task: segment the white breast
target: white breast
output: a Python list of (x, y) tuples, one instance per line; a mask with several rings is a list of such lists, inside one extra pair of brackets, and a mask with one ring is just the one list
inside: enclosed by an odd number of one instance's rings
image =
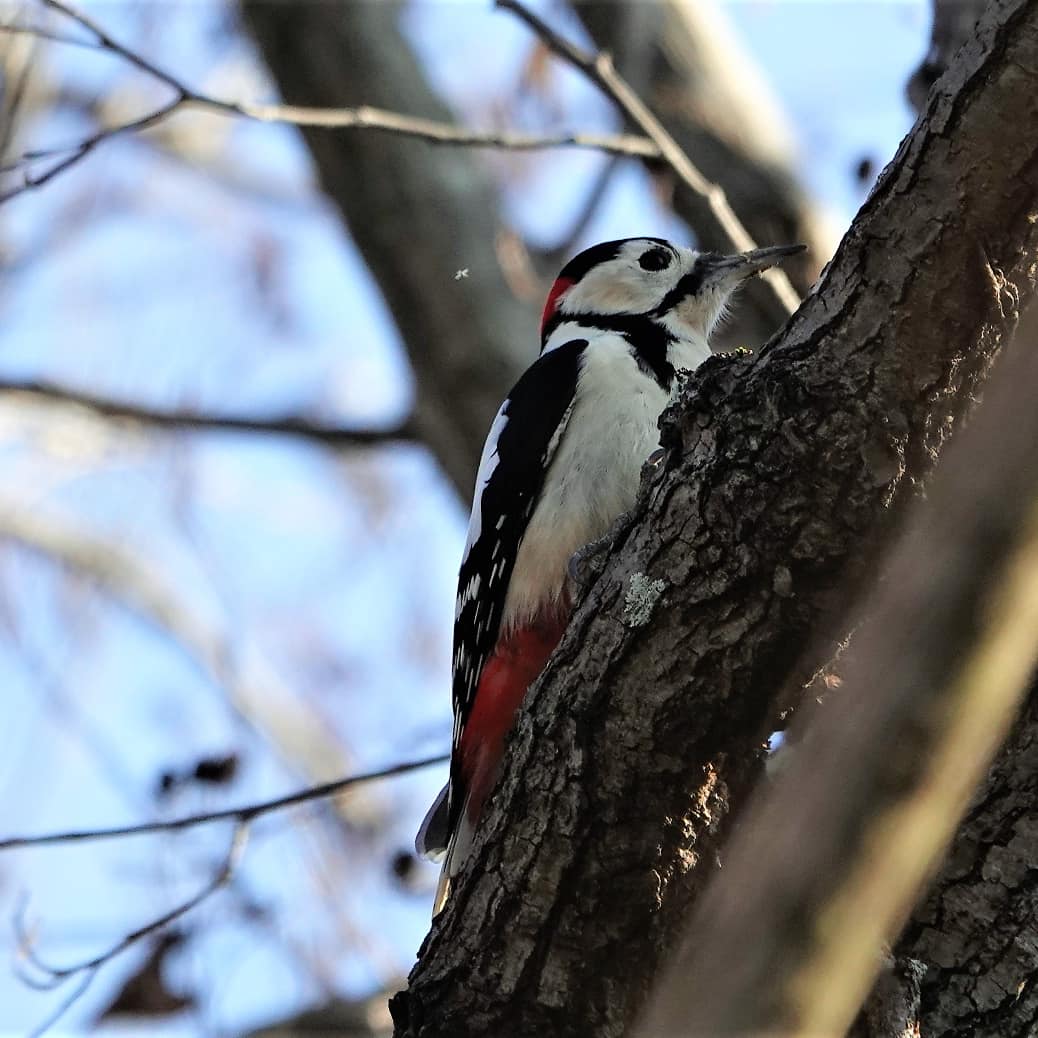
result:
[[(545, 481), (542, 496), (525, 532), (511, 579), (503, 618), (504, 628), (524, 624), (545, 605), (546, 590), (550, 600), (557, 601), (566, 585), (568, 561), (579, 548), (605, 535), (616, 518), (634, 506), (642, 465), (659, 443), (658, 419), (670, 395), (640, 368), (625, 337), (613, 332), (591, 332), (581, 327), (578, 335), (589, 340), (582, 359), (576, 404)], [(678, 366), (695, 367), (710, 355), (707, 347), (687, 342), (677, 355)]]

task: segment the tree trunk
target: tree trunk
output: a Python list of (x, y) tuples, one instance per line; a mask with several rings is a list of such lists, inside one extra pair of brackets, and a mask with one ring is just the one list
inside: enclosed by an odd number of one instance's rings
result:
[(1033, 214), (1038, 185), (1038, 92), (1031, 87), (1038, 62), (1038, 6), (1029, 0), (996, 0), (860, 213), (819, 287), (759, 359), (715, 359), (698, 370), (663, 423), (667, 456), (578, 611), (548, 670), (528, 699), (510, 744), (505, 775), (482, 824), (470, 864), (424, 946), (407, 991), (393, 1002), (398, 1036), (607, 1036), (623, 1034), (718, 859), (727, 813), (741, 802), (759, 771), (763, 737), (830, 645), (819, 634), (835, 621), (832, 610), (866, 569), (887, 511), (912, 496), (972, 399), (1034, 279), (1038, 232)]
[[(725, 866), (700, 899), (679, 951), (671, 957), (639, 1036), (838, 1035), (847, 1032), (880, 966), (878, 951), (892, 943), (941, 859), (1024, 700), (1038, 654), (1038, 412), (1038, 330), (1038, 326), (1020, 331), (1008, 356), (1001, 359), (981, 406), (941, 460), (925, 499), (915, 502), (907, 529), (883, 560), (878, 579), (847, 625), (854, 632), (852, 648), (840, 660), (841, 684), (820, 709), (801, 711), (793, 743), (768, 781), (760, 785), (725, 849)], [(906, 1028), (888, 1019), (879, 1034), (892, 1038)], [(905, 970), (909, 993), (918, 993), (918, 971)]]

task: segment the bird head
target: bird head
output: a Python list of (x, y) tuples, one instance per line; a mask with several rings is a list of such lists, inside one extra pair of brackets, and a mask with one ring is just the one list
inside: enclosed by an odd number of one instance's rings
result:
[(542, 345), (546, 345), (554, 329), (563, 323), (592, 323), (594, 318), (637, 318), (650, 320), (675, 338), (706, 342), (736, 289), (752, 276), (805, 249), (803, 245), (774, 246), (731, 255), (697, 251), (675, 245), (661, 238), (639, 237), (601, 243), (582, 252), (563, 267), (550, 292), (542, 316)]

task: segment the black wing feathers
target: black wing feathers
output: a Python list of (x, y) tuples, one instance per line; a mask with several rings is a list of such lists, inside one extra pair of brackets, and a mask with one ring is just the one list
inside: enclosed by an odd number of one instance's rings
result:
[[(454, 749), (469, 715), (483, 668), (496, 644), (514, 563), (530, 517), (538, 501), (550, 459), (546, 455), (559, 443), (556, 434), (573, 403), (582, 355), (588, 341), (579, 338), (541, 355), (516, 383), (500, 413), (506, 419), (497, 436), (496, 466), (481, 494), (478, 485), (473, 510), (479, 509), (479, 532), (460, 568), (457, 609), (454, 633), (453, 698), (455, 721)], [(459, 780), (456, 760), (452, 762), (452, 786)], [(458, 806), (452, 795), (451, 815), (455, 817)]]

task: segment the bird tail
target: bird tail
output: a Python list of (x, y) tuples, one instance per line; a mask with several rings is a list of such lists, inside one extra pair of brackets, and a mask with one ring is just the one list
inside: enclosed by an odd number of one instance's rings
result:
[(441, 790), (433, 802), (422, 822), (415, 839), (415, 850), (419, 857), (435, 862), (442, 862), (447, 851), (449, 842), (449, 805), (448, 800), (450, 786), (448, 782)]
[(465, 804), (462, 810), (455, 832), (451, 835), (444, 858), (433, 904), (432, 915), (434, 919), (442, 910), (450, 894), (453, 880), (462, 869), (471, 849), (475, 833), (475, 824), (469, 820)]
[(474, 823), (468, 817), (468, 797), (464, 803), (454, 832), (449, 831), (449, 784), (441, 790), (424, 818), (415, 840), (415, 849), (419, 856), (442, 865), (433, 905), (433, 917), (439, 914), (449, 897), (452, 881), (464, 864), (472, 845), (475, 829)]

